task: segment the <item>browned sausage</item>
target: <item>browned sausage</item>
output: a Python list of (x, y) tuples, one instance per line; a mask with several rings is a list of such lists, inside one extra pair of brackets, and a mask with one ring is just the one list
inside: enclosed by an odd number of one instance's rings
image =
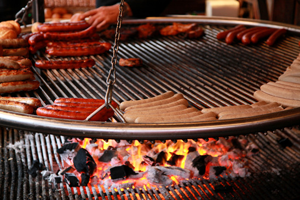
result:
[(267, 42), (266, 40), (267, 45), (272, 46), (278, 38), (285, 34), (287, 31), (286, 29), (279, 29), (276, 31), (271, 35), (270, 36), (267, 40)]
[(0, 108), (6, 110), (17, 112), (25, 113), (28, 114), (32, 114), (34, 110), (35, 109), (31, 106), (25, 103), (12, 101), (6, 100), (0, 100)]
[(16, 82), (12, 82), (0, 83), (0, 93), (10, 93), (24, 91), (28, 91), (35, 90), (39, 87), (40, 83), (37, 81), (14, 81)]
[(17, 70), (0, 70), (0, 81), (1, 83), (6, 82), (20, 81), (27, 80), (34, 80), (34, 75), (32, 71), (30, 70), (24, 69), (21, 69)]
[(225, 39), (228, 33), (234, 30), (244, 27), (244, 25), (239, 25), (231, 29), (224, 31), (218, 33), (216, 37), (217, 37), (218, 40)]
[(80, 31), (85, 29), (89, 27), (90, 25), (84, 20), (77, 22), (63, 22), (49, 23), (45, 23), (37, 26), (38, 31), (43, 32), (65, 32), (76, 31)]
[(13, 48), (24, 47), (28, 46), (28, 42), (25, 40), (21, 38), (17, 38), (15, 39), (0, 39), (0, 46), (2, 46), (4, 48)]
[(84, 30), (78, 32), (68, 33), (55, 33), (47, 32), (49, 33), (44, 33), (44, 38), (47, 40), (77, 40), (89, 37), (93, 35), (96, 31), (96, 28), (92, 26), (90, 26), (90, 27)]
[(43, 69), (69, 69), (82, 68), (91, 67), (95, 65), (95, 61), (92, 59), (84, 59), (82, 60), (68, 60), (62, 61), (54, 60), (50, 61), (42, 60), (38, 60), (35, 62), (35, 66), (38, 68)]
[(25, 103), (34, 107), (39, 107), (41, 106), (41, 102), (38, 98), (28, 97), (0, 97), (0, 100), (5, 100), (17, 102)]

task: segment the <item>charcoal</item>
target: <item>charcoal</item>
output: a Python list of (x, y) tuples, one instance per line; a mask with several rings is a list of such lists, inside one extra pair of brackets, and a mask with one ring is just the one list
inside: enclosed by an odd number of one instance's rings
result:
[(231, 142), (234, 148), (242, 150), (244, 149), (241, 144), (238, 140), (239, 139), (233, 138), (232, 137)]
[(196, 151), (196, 148), (194, 147), (189, 147), (188, 149), (188, 153), (190, 153)]
[(90, 178), (90, 176), (89, 175), (85, 173), (81, 173), (81, 184), (79, 185), (83, 186), (87, 186), (89, 182)]
[(278, 142), (281, 146), (282, 148), (291, 147), (293, 145), (291, 141), (287, 138), (283, 138), (279, 140), (278, 141)]
[(122, 166), (118, 166), (110, 168), (110, 175), (112, 180), (116, 180), (125, 179), (126, 177), (126, 171), (124, 167)]
[(256, 153), (259, 152), (259, 149), (253, 148), (251, 151), (252, 153)]
[(56, 176), (54, 179), (56, 184), (57, 183), (58, 185), (58, 183), (62, 183), (62, 177), (60, 176)]
[(29, 176), (30, 174), (34, 179), (37, 175), (37, 171), (45, 169), (44, 168), (44, 167), (42, 163), (41, 163), (37, 160), (33, 160), (33, 164), (31, 166), (28, 171)]
[(126, 165), (120, 165), (122, 166), (118, 166), (110, 168), (110, 175), (112, 180), (117, 180), (124, 179), (131, 175), (135, 175), (139, 173), (136, 173), (133, 169)]
[(102, 156), (98, 159), (100, 162), (104, 162), (106, 163), (110, 162), (113, 157), (117, 156), (117, 151), (115, 150), (105, 150)]
[(205, 173), (206, 165), (205, 158), (209, 155), (200, 156), (202, 155), (198, 156), (192, 161), (192, 166), (198, 169), (199, 173), (199, 175), (204, 175)]
[(90, 175), (92, 175), (96, 169), (97, 166), (94, 160), (88, 151), (82, 148), (80, 148), (73, 160), (74, 165), (75, 169), (79, 172), (86, 173)]
[(174, 166), (178, 166), (183, 159), (185, 157), (182, 155), (173, 154), (169, 160), (167, 162), (169, 165)]
[(154, 159), (149, 156), (145, 155), (144, 157), (143, 155), (143, 159), (146, 164), (151, 166), (154, 165), (155, 161)]
[(167, 155), (164, 151), (160, 151), (162, 152), (158, 153), (157, 157), (155, 163), (156, 161), (156, 164), (160, 165), (164, 165), (166, 163), (167, 159)]
[(226, 170), (226, 167), (219, 166), (216, 166), (212, 168), (215, 170), (215, 175), (218, 176), (225, 170)]
[(66, 168), (57, 172), (57, 175), (63, 175), (67, 172), (71, 173), (74, 169), (72, 166), (70, 166)]
[(57, 149), (57, 153), (62, 154), (67, 150), (71, 150), (69, 151), (75, 150), (75, 151), (79, 149), (77, 148), (81, 148), (80, 147), (78, 142), (74, 143), (65, 143), (61, 148)]
[(171, 185), (173, 183), (171, 179), (161, 170), (156, 167), (149, 167), (147, 171), (147, 179), (150, 183), (154, 184), (163, 185)]
[(190, 178), (191, 175), (190, 170), (182, 169), (181, 167), (171, 166), (163, 167), (165, 166), (154, 166), (156, 167), (152, 167), (163, 172), (164, 175), (174, 176), (178, 176), (184, 178)]
[(75, 175), (70, 173), (66, 173), (65, 176), (65, 182), (71, 187), (78, 187), (80, 186), (79, 181), (79, 180)]

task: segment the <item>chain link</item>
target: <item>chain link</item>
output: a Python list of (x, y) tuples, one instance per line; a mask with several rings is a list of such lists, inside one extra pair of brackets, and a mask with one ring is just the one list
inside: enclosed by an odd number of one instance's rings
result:
[[(115, 68), (117, 61), (117, 55), (119, 47), (120, 30), (122, 22), (123, 14), (124, 0), (121, 0), (119, 8), (119, 14), (117, 20), (116, 30), (114, 43), (113, 50), (113, 55), (111, 61), (111, 67), (106, 80), (107, 88), (106, 94), (105, 97), (105, 107), (108, 108), (113, 108), (111, 105), (113, 91), (113, 87), (116, 81), (116, 68)], [(90, 119), (101, 110), (104, 108), (104, 105), (103, 105), (98, 108), (98, 109), (88, 116), (85, 120), (89, 120)], [(121, 120), (124, 121), (124, 119)]]

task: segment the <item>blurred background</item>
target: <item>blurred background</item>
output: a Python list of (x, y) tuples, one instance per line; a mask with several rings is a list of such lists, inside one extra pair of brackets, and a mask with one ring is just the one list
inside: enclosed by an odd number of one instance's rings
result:
[[(173, 15), (195, 15), (212, 16), (235, 17), (268, 20), (287, 23), (290, 24), (300, 25), (300, 12), (298, 12), (300, 1), (296, 0), (183, 0), (171, 0), (169, 4), (162, 14), (162, 16)], [(80, 12), (84, 12), (93, 8), (95, 8), (96, 0), (35, 0), (43, 4), (43, 8), (45, 17), (45, 21), (48, 21), (64, 19), (70, 19), (73, 14)], [(1, 12), (0, 21), (15, 19), (15, 14), (28, 4), (28, 0), (0, 0), (0, 10)], [(32, 12), (28, 12), (26, 16), (26, 23), (32, 23)]]

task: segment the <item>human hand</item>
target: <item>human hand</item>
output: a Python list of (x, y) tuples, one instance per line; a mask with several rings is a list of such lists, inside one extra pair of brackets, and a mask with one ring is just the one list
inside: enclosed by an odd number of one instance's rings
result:
[(79, 16), (80, 20), (87, 18), (89, 18), (88, 21), (88, 23), (92, 26), (96, 27), (98, 31), (104, 30), (104, 29), (108, 28), (110, 24), (112, 24), (117, 23), (117, 19), (119, 14), (119, 4), (114, 4), (116, 5), (108, 6), (104, 6), (88, 11), (84, 13)]

